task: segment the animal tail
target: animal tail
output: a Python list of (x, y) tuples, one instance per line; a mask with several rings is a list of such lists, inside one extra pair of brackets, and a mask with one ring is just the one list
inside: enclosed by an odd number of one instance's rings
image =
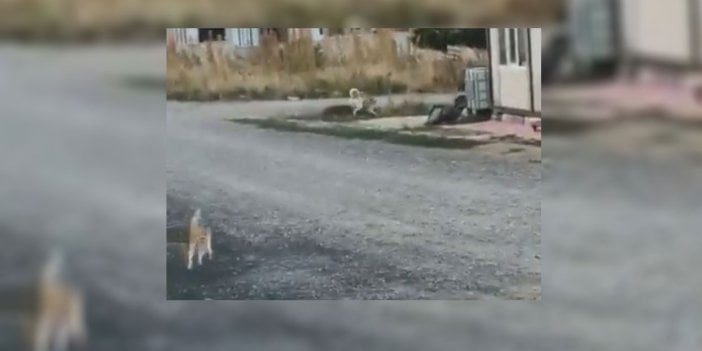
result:
[(201, 209), (198, 208), (195, 212), (191, 220), (191, 225), (195, 226), (199, 226), (201, 219)]

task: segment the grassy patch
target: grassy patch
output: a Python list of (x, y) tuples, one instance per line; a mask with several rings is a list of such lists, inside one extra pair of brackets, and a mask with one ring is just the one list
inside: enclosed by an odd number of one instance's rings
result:
[(285, 119), (295, 121), (313, 121), (336, 122), (348, 122), (368, 120), (391, 117), (408, 117), (413, 116), (426, 115), (428, 110), (429, 105), (419, 102), (404, 102), (398, 105), (389, 105), (376, 110), (376, 116), (363, 112), (353, 116), (351, 106), (343, 104), (335, 105), (331, 105), (335, 110), (325, 110), (321, 112), (315, 113), (289, 115), (285, 114), (278, 114), (273, 117), (275, 119)]
[[(511, 136), (495, 138), (488, 140), (473, 140), (461, 138), (450, 138), (432, 135), (408, 133), (410, 132), (433, 130), (431, 127), (405, 128), (401, 131), (370, 129), (341, 125), (321, 126), (309, 125), (299, 122), (280, 118), (276, 119), (258, 119), (238, 118), (229, 120), (236, 123), (258, 126), (259, 128), (293, 132), (301, 132), (332, 136), (348, 139), (377, 140), (396, 144), (425, 147), (457, 149), (466, 149), (496, 141), (501, 141), (521, 145), (541, 146), (541, 140), (526, 140)], [(511, 152), (521, 151), (523, 148), (512, 148)]]
[(378, 114), (384, 116), (388, 117), (395, 116), (406, 116), (427, 115), (431, 106), (427, 104), (422, 102), (412, 101), (404, 101), (398, 104), (392, 103), (387, 105), (380, 109)]
[(574, 135), (579, 134), (586, 133), (603, 126), (608, 122), (602, 121), (591, 121), (582, 119), (566, 118), (546, 118), (542, 120), (542, 130), (546, 130), (550, 134)]
[[(646, 122), (660, 123), (662, 125), (675, 126), (683, 130), (693, 130), (698, 131), (702, 130), (702, 122), (698, 119), (686, 118), (667, 113), (659, 109), (654, 109), (649, 110), (621, 113), (610, 118), (604, 119), (568, 118), (556, 117), (546, 118), (542, 120), (542, 128), (550, 135), (577, 135), (615, 128), (630, 123), (639, 124)], [(666, 135), (663, 133), (654, 141), (663, 142), (669, 142), (674, 139), (674, 135)]]
[(231, 119), (232, 122), (256, 126), (260, 128), (294, 132), (302, 132), (339, 137), (347, 139), (376, 140), (397, 144), (414, 146), (459, 149), (465, 149), (486, 143), (481, 141), (453, 138), (446, 138), (422, 134), (411, 134), (395, 131), (381, 130), (365, 128), (352, 127), (340, 125), (328, 126), (312, 126), (297, 122), (281, 119)]
[(392, 31), (383, 29), (373, 33), (352, 34), (329, 36), (316, 44), (308, 35), (291, 41), (278, 42), (274, 36), (263, 35), (259, 46), (243, 52), (235, 50), (226, 41), (186, 46), (169, 45), (167, 53), (167, 89), (169, 97), (185, 100), (284, 98), (288, 96), (308, 98), (345, 97), (350, 89), (355, 87), (371, 95), (411, 92), (454, 92), (462, 82), (463, 72), (466, 67), (487, 65), (487, 55), (485, 50), (465, 49), (470, 53), (460, 57), (452, 57), (440, 51), (417, 49), (413, 51), (400, 51), (394, 39)]
[(399, 104), (390, 104), (376, 110), (376, 116), (364, 112), (353, 116), (351, 107), (345, 108), (343, 113), (325, 111), (318, 115), (291, 116), (290, 119), (307, 120), (320, 120), (330, 122), (346, 122), (360, 120), (364, 120), (388, 117), (415, 116), (420, 115), (426, 115), (428, 112), (429, 106), (421, 102), (405, 101)]

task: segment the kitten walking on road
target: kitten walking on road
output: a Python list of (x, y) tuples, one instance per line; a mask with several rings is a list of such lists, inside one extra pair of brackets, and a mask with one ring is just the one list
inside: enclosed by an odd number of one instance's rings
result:
[(198, 264), (202, 266), (202, 259), (206, 253), (211, 261), (213, 254), (211, 243), (211, 231), (202, 225), (201, 210), (197, 209), (191, 219), (190, 223), (187, 247), (187, 269), (192, 269), (194, 257), (196, 253), (198, 257)]
[(47, 351), (52, 350), (65, 351), (74, 341), (84, 345), (86, 338), (86, 330), (84, 318), (83, 299), (81, 294), (73, 287), (60, 279), (63, 257), (61, 253), (55, 251), (48, 261), (42, 272), (39, 283), (37, 312), (30, 321), (29, 328), (33, 351)]

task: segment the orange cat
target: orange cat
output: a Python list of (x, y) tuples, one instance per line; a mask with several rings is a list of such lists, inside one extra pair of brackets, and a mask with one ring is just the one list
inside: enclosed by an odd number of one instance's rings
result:
[(194, 257), (196, 253), (198, 257), (198, 264), (202, 266), (202, 259), (207, 252), (209, 259), (212, 259), (213, 253), (211, 245), (211, 231), (207, 228), (201, 225), (201, 210), (197, 209), (191, 219), (190, 224), (187, 247), (187, 252), (186, 256), (187, 260), (187, 268), (192, 269)]
[(36, 313), (30, 321), (29, 335), (33, 351), (44, 351), (53, 350), (62, 351), (66, 350), (73, 341), (84, 343), (86, 339), (86, 329), (84, 319), (83, 297), (75, 288), (60, 280), (60, 271), (62, 264), (62, 255), (54, 253), (43, 270), (38, 287), (38, 301)]

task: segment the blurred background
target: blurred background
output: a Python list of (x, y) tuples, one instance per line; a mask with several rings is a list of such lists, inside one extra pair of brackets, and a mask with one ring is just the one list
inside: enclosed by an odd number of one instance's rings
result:
[[(702, 9), (701, 0), (525, 1), (450, 0), (421, 3), (412, 0), (311, 2), (291, 0), (261, 4), (251, 1), (152, 1), (6, 0), (0, 3), (0, 216), (0, 350), (26, 349), (27, 322), (55, 304), (40, 304), (40, 273), (51, 251), (60, 250), (65, 255), (62, 280), (69, 283), (68, 295), (81, 292), (89, 337), (82, 349), (97, 350), (281, 350), (702, 350), (702, 259), (698, 253), (702, 245), (702, 148), (699, 79), (702, 50), (700, 43)], [(357, 27), (374, 23), (477, 26), (535, 26), (544, 27), (544, 114), (542, 230), (543, 296), (540, 302), (473, 301), (373, 302), (349, 301), (293, 302), (165, 302), (164, 185), (165, 28), (230, 23), (244, 26), (265, 22), (287, 25), (314, 22)]]

